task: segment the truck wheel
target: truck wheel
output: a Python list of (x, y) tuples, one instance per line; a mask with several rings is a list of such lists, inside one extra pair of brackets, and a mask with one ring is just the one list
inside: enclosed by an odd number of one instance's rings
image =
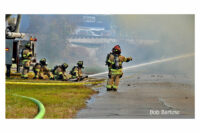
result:
[(6, 65), (7, 70), (6, 75), (6, 77), (10, 77), (10, 75), (11, 65)]

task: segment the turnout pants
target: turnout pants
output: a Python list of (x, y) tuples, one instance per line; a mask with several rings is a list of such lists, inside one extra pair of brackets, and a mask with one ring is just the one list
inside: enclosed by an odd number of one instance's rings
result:
[(22, 65), (23, 63), (23, 69), (21, 77), (24, 78), (28, 78), (28, 74), (30, 66), (30, 60), (23, 60)]
[(114, 89), (118, 89), (118, 87), (120, 79), (121, 74), (111, 74), (109, 77), (107, 82), (107, 86), (105, 86), (109, 89), (114, 88)]
[(41, 67), (41, 70), (39, 76), (41, 79), (45, 79), (45, 75), (46, 75), (51, 79), (55, 77), (53, 75), (46, 66), (42, 66), (44, 67)]
[(35, 68), (34, 72), (35, 74), (35, 78), (38, 79), (39, 78), (41, 66), (39, 65), (38, 64)]

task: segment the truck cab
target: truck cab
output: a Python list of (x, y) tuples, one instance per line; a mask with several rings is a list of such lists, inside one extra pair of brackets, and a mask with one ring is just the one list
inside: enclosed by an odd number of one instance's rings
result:
[(6, 39), (6, 49), (5, 47), (6, 53), (6, 66), (7, 70), (6, 75), (8, 78), (10, 75), (10, 73), (12, 64), (16, 64), (16, 67), (11, 69), (16, 69), (17, 74), (18, 73), (20, 72), (20, 68), (22, 67), (22, 58), (21, 54), (23, 49), (24, 49), (26, 44), (29, 43), (31, 44), (31, 49), (33, 54), (32, 63), (30, 64), (34, 65), (36, 62), (36, 45), (37, 39), (32, 37), (33, 36), (29, 37), (31, 39)]

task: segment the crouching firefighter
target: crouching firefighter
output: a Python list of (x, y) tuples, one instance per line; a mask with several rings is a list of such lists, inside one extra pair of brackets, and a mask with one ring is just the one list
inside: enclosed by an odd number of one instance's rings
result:
[(71, 79), (76, 79), (76, 81), (80, 81), (86, 78), (88, 78), (88, 76), (83, 76), (82, 69), (84, 69), (83, 65), (83, 61), (78, 61), (77, 64), (77, 66), (74, 66), (70, 72), (71, 76)]
[(68, 69), (68, 64), (64, 63), (61, 65), (57, 66), (56, 65), (52, 71), (54, 75), (54, 78), (57, 80), (62, 80), (67, 81), (68, 79), (66, 72), (67, 67)]
[(108, 72), (109, 70), (108, 74), (107, 87), (106, 85), (107, 91), (112, 91), (110, 90), (117, 91), (120, 79), (121, 78), (123, 74), (122, 69), (122, 63), (124, 62), (128, 62), (132, 60), (132, 57), (129, 57), (127, 58), (121, 55), (121, 49), (119, 45), (115, 45), (117, 46), (113, 46), (115, 47), (113, 48), (111, 53), (107, 55), (106, 64), (107, 66), (108, 64)]
[(32, 56), (31, 44), (29, 43), (28, 43), (24, 46), (26, 47), (22, 50), (21, 55), (22, 62), (23, 68), (21, 78), (28, 79), (28, 74), (30, 67)]
[(44, 58), (42, 59), (41, 59), (39, 63), (36, 63), (33, 69), (33, 70), (35, 74), (34, 80), (35, 79), (45, 79), (45, 75), (46, 75), (50, 78), (49, 79), (53, 80), (54, 78), (54, 77), (50, 70), (47, 66), (47, 63), (45, 58)]

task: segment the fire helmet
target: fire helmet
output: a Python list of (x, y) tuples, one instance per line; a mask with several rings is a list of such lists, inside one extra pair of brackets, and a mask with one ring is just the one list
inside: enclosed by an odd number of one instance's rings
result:
[(117, 54), (121, 54), (121, 49), (119, 45), (115, 45), (112, 50), (112, 52)]
[(42, 58), (40, 61), (41, 64), (46, 64), (46, 58)]
[(31, 44), (30, 43), (26, 43), (28, 44), (25, 44), (25, 47), (29, 49), (31, 48)]
[(63, 63), (62, 66), (62, 67), (66, 69), (67, 67), (68, 69), (68, 64), (67, 63)]
[(79, 67), (83, 67), (83, 61), (78, 61), (77, 64)]

